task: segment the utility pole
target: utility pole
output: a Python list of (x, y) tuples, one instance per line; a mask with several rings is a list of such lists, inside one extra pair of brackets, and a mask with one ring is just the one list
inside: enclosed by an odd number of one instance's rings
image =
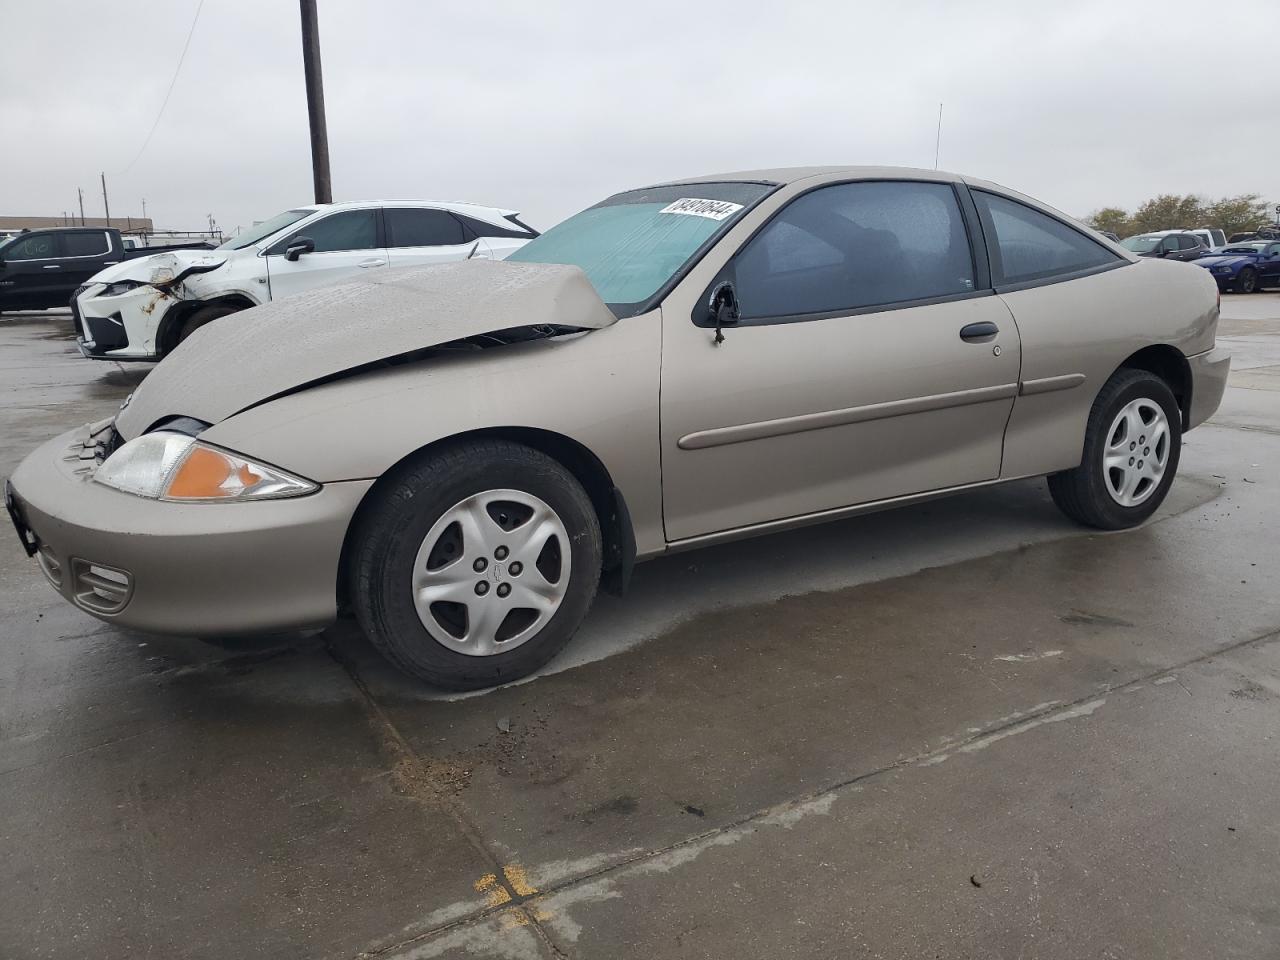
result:
[(80, 226), (85, 226), (84, 204), (82, 188), (78, 188), (78, 192), (80, 215)]
[(315, 200), (316, 204), (332, 202), (332, 196), (326, 120), (324, 104), (316, 0), (300, 0), (304, 71), (310, 132)]
[(935, 170), (938, 169), (940, 150), (940, 138), (942, 121), (943, 107), (943, 103), (940, 102), (939, 107), (935, 145)]
[(145, 198), (141, 198), (142, 213), (142, 217), (145, 221), (146, 217), (146, 202)]
[(104, 173), (100, 173), (104, 202), (104, 207), (106, 219), (106, 225), (109, 229), (111, 226), (111, 221)]

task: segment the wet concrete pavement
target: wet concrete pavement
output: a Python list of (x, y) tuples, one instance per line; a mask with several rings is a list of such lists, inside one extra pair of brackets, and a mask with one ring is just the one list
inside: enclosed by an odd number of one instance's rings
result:
[[(1187, 436), (1180, 478), (1156, 520), (1136, 531), (1101, 536), (1068, 524), (1037, 481), (643, 564), (626, 600), (605, 598), (561, 660), (534, 681), (468, 698), (442, 698), (385, 667), (347, 622), (320, 635), (225, 651), (188, 639), (134, 635), (99, 623), (60, 602), (8, 537), (0, 538), (5, 603), (0, 635), (0, 957), (771, 957), (1272, 957), (1280, 954), (1280, 605), (1280, 294), (1225, 298), (1220, 341), (1234, 352), (1232, 383), (1217, 418)], [(0, 473), (47, 435), (108, 413), (147, 371), (76, 359), (63, 317), (0, 319), (0, 369), (10, 390), (0, 417)]]

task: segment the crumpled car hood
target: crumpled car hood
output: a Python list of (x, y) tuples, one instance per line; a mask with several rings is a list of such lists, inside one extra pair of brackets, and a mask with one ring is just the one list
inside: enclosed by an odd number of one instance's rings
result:
[(228, 258), (228, 253), (203, 250), (179, 250), (170, 252), (163, 252), (124, 261), (104, 269), (91, 278), (92, 283), (112, 283), (124, 280), (133, 280), (141, 282), (150, 282), (155, 271), (162, 268), (169, 269), (174, 276), (191, 265), (223, 264)]
[(220, 319), (197, 330), (147, 376), (116, 418), (116, 428), (125, 440), (136, 437), (167, 416), (189, 416), (212, 424), (270, 399), (357, 368), (465, 338), (515, 328), (546, 325), (598, 330), (617, 321), (580, 269), (565, 265), (471, 261), (382, 272), (290, 297)]

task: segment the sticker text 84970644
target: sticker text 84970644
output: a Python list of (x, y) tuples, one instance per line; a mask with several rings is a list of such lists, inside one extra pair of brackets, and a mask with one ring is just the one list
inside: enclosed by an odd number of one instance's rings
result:
[(727, 201), (693, 198), (681, 198), (671, 203), (662, 209), (659, 213), (686, 215), (703, 217), (718, 221), (722, 221), (742, 209), (743, 205)]

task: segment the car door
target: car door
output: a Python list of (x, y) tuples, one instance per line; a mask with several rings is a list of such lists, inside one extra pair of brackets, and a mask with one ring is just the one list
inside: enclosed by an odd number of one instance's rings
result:
[(1196, 260), (1204, 253), (1205, 247), (1198, 238), (1190, 234), (1177, 235), (1178, 246), (1177, 259), (1184, 262)]
[(461, 222), (447, 210), (425, 207), (401, 207), (387, 206), (383, 211), (386, 227), (388, 253), (392, 267), (442, 263), (468, 259), (490, 259), (489, 247), (479, 238), (468, 238)]
[[(1019, 338), (1007, 307), (989, 290), (982, 252), (976, 260), (968, 237), (973, 224), (961, 214), (962, 193), (951, 184), (915, 181), (870, 181), (826, 185), (793, 198), (735, 253), (708, 289), (669, 298), (662, 306), (664, 337), (660, 402), (665, 534), (671, 542), (881, 500), (994, 479), (1000, 472), (1002, 434), (1018, 386)], [(707, 294), (728, 282), (737, 298), (740, 317), (717, 346), (706, 311)]]
[(62, 278), (68, 299), (76, 289), (105, 267), (119, 262), (119, 256), (113, 256), (111, 235), (103, 230), (74, 230), (62, 233)]
[(66, 297), (59, 301), (58, 295), (63, 286), (61, 252), (62, 248), (59, 233), (52, 231), (37, 231), (21, 235), (0, 249), (3, 267), (0, 271), (0, 310), (34, 309), (65, 305)]
[(1263, 285), (1271, 287), (1280, 286), (1280, 242), (1271, 242), (1263, 250), (1263, 255), (1258, 264), (1259, 275)]
[[(375, 207), (334, 212), (304, 224), (270, 247), (266, 257), (271, 299), (277, 299), (360, 275), (365, 270), (385, 268), (388, 263), (387, 252), (381, 240), (378, 211)], [(287, 258), (286, 251), (292, 242), (305, 238), (314, 242), (314, 250), (302, 254), (292, 261)]]

